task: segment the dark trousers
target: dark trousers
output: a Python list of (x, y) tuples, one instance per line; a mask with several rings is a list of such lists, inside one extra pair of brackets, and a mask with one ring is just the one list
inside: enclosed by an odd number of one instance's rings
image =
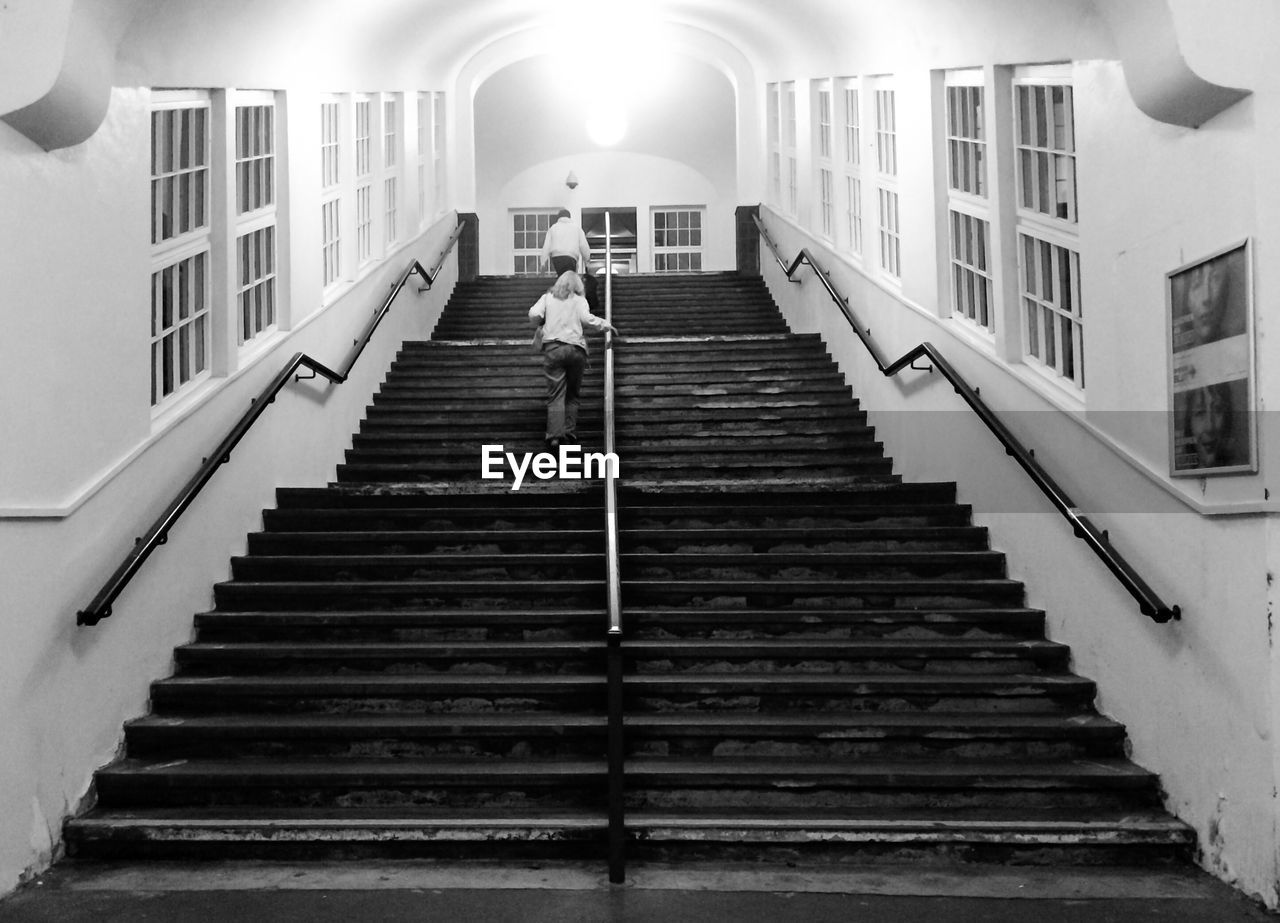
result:
[(544, 371), (546, 383), (546, 439), (577, 441), (576, 428), (581, 386), (587, 360), (587, 353), (579, 347), (557, 341), (545, 342), (542, 350)]

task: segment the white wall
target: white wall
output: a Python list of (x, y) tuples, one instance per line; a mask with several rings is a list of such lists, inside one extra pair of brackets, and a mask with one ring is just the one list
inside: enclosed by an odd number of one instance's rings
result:
[[(405, 208), (403, 242), (323, 305), (319, 288), (318, 239), (306, 220), (319, 212), (316, 192), (298, 187), (287, 197), (299, 229), (281, 228), (295, 250), (286, 251), (290, 327), (235, 363), (177, 412), (153, 420), (149, 393), (148, 92), (117, 88), (103, 126), (87, 143), (50, 154), (0, 124), (0, 251), (0, 319), (7, 333), (0, 373), (0, 426), (7, 435), (0, 456), (0, 560), (4, 560), (5, 619), (0, 622), (0, 727), (7, 729), (0, 769), (0, 892), (49, 861), (64, 817), (77, 809), (95, 769), (113, 759), (126, 721), (147, 711), (148, 683), (169, 673), (174, 646), (190, 639), (192, 614), (211, 606), (213, 584), (228, 577), (229, 555), (238, 554), (280, 485), (314, 486), (327, 482), (400, 342), (428, 337), (457, 276), (453, 258), (426, 295), (412, 278), (344, 385), (334, 386), (321, 379), (288, 384), (114, 605), (114, 614), (96, 627), (76, 628), (76, 615), (236, 420), (296, 351), (337, 369), (400, 273), (414, 259), (431, 268), (455, 222), (452, 214), (420, 231), (411, 208)], [(294, 183), (307, 176), (315, 139), (291, 138), (282, 146), (281, 157), (295, 156)], [(314, 110), (314, 99), (301, 93), (299, 112)], [(296, 129), (306, 136), (310, 122), (300, 117)]]
[[(668, 59), (618, 91), (618, 103), (628, 120), (627, 134), (613, 147), (601, 148), (589, 138), (585, 125), (588, 116), (607, 107), (580, 83), (563, 79), (563, 61), (543, 55), (514, 63), (489, 77), (475, 94), (476, 203), (481, 235), (481, 273), (511, 273), (511, 208), (569, 208), (576, 218), (584, 207), (634, 207), (637, 211), (641, 270), (651, 268), (650, 208), (656, 206), (706, 206), (704, 268), (718, 270), (735, 268), (734, 209), (739, 202), (737, 185), (736, 100), (734, 89), (725, 75), (709, 65), (676, 56)], [(570, 191), (564, 182), (571, 169), (580, 183)]]
[[(1276, 656), (1271, 627), (1277, 503), (1271, 499), (1277, 445), (1265, 421), (1258, 475), (1173, 480), (1168, 477), (1164, 273), (1245, 237), (1253, 238), (1260, 407), (1280, 399), (1270, 330), (1277, 315), (1262, 294), (1275, 286), (1267, 258), (1279, 201), (1272, 154), (1280, 127), (1280, 81), (1261, 64), (1276, 16), (1263, 21), (1258, 3), (1228, 25), (1205, 20), (1209, 4), (1176, 4), (1181, 28), (1215, 31), (1210, 39), (1184, 35), (1205, 78), (1252, 89), (1255, 93), (1194, 131), (1158, 123), (1139, 112), (1128, 94), (1120, 62), (1095, 58), (1074, 64), (1087, 387), (1082, 405), (948, 317), (932, 254), (936, 205), (928, 72), (935, 67), (1017, 63), (1021, 49), (1007, 44), (996, 56), (937, 59), (924, 49), (897, 62), (899, 145), (916, 149), (902, 160), (904, 264), (901, 291), (875, 282), (858, 261), (817, 240), (807, 226), (766, 209), (766, 221), (788, 263), (802, 246), (813, 250), (891, 361), (924, 340), (935, 344), (980, 393), (1165, 601), (1182, 606), (1182, 621), (1159, 625), (1140, 615), (1136, 604), (937, 374), (909, 371), (885, 380), (813, 275), (801, 269), (802, 285), (790, 284), (765, 249), (766, 279), (794, 329), (821, 332), (905, 478), (957, 480), (961, 501), (974, 504), (976, 521), (991, 527), (994, 547), (1008, 553), (1011, 576), (1026, 581), (1029, 603), (1046, 609), (1049, 635), (1072, 646), (1075, 671), (1099, 683), (1098, 708), (1127, 724), (1135, 761), (1160, 774), (1171, 810), (1196, 828), (1204, 866), (1275, 907), (1277, 864)], [(794, 79), (862, 73), (861, 62), (848, 61), (829, 74), (795, 74)]]

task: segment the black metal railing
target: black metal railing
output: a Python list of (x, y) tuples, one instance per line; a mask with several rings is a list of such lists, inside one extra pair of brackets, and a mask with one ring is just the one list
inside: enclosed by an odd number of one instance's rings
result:
[[(621, 883), (625, 880), (625, 854), (626, 838), (624, 804), (624, 770), (625, 748), (623, 728), (622, 623), (616, 478), (609, 460), (615, 455), (614, 338), (610, 330), (605, 335), (604, 425), (605, 471), (607, 602), (607, 656), (608, 868), (610, 882)], [(611, 215), (605, 212), (606, 255), (605, 264), (605, 319), (612, 325)]]
[(1094, 525), (1035, 459), (1032, 454), (981, 399), (976, 389), (970, 386), (931, 343), (923, 342), (892, 362), (886, 362), (867, 328), (857, 320), (846, 298), (840, 295), (825, 272), (807, 249), (803, 248), (788, 266), (757, 214), (753, 218), (762, 238), (789, 280), (801, 265), (809, 265), (866, 348), (882, 373), (888, 378), (908, 367), (923, 371), (932, 369), (913, 365), (919, 359), (925, 359), (944, 376), (954, 389), (1002, 444), (1005, 450), (1022, 468), (1071, 525), (1075, 535), (1086, 543), (1136, 600), (1142, 613), (1161, 623), (1181, 619), (1180, 606), (1167, 606), (1110, 542), (1108, 533)]
[[(340, 371), (335, 371), (317, 360), (301, 352), (294, 354), (285, 366), (251, 402), (251, 407), (236, 423), (146, 533), (135, 541), (135, 545), (90, 603), (77, 613), (77, 625), (94, 625), (112, 614), (112, 605), (155, 548), (166, 543), (170, 531), (183, 513), (192, 503), (220, 466), (229, 461), (231, 453), (278, 394), (295, 375), (301, 378), (323, 377), (336, 385), (345, 382), (354, 366), (399, 293), (416, 272), (426, 284), (418, 288), (420, 293), (431, 287), (463, 228), (459, 224), (449, 237), (432, 270), (428, 271), (415, 259), (400, 276), (360, 337), (356, 339)], [(306, 376), (298, 375), (300, 369), (308, 369), (313, 374)]]

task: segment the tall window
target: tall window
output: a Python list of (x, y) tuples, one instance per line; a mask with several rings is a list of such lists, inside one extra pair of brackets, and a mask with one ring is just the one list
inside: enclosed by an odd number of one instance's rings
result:
[(653, 210), (652, 225), (654, 236), (653, 264), (655, 272), (696, 272), (702, 270), (702, 242), (703, 208), (665, 208)]
[(398, 215), (400, 162), (399, 147), (399, 110), (397, 97), (388, 96), (383, 98), (383, 203), (384, 207), (383, 240), (384, 246), (389, 247), (398, 240)]
[(861, 255), (863, 248), (861, 153), (862, 138), (861, 133), (860, 91), (853, 81), (844, 81), (841, 90), (843, 121), (843, 172), (846, 240), (850, 251)]
[(830, 240), (835, 236), (835, 195), (833, 149), (831, 92), (825, 81), (816, 92), (814, 109), (815, 143), (814, 147), (817, 170), (817, 197), (819, 205), (819, 228), (823, 236)]
[(236, 257), (236, 301), (238, 340), (242, 345), (275, 325), (277, 320), (276, 187), (276, 109), (272, 94), (240, 93), (235, 109)]
[(1016, 155), (1019, 276), (1023, 318), (1024, 355), (1030, 364), (1082, 389), (1085, 384), (1083, 354), (1083, 327), (1077, 215), (1073, 101), (1071, 84), (1066, 74), (1044, 69), (1026, 69), (1014, 75), (1014, 134)]
[(429, 94), (420, 92), (417, 96), (417, 176), (419, 225), (425, 225), (428, 217), (427, 202), (427, 165), (429, 153), (427, 146), (427, 141), (430, 123), (430, 109)]
[(154, 408), (208, 376), (210, 349), (210, 282), (209, 265), (211, 244), (209, 199), (210, 183), (209, 99), (205, 94), (154, 94), (151, 115), (151, 403)]
[(899, 197), (897, 187), (898, 159), (896, 129), (896, 103), (895, 90), (888, 88), (877, 88), (874, 95), (876, 112), (877, 194), (879, 221), (879, 243), (880, 267), (884, 274), (896, 279), (901, 278), (900, 246)]
[(991, 332), (995, 325), (991, 264), (984, 93), (981, 71), (959, 71), (946, 74), (945, 100), (946, 151), (948, 168), (948, 194), (951, 301), (953, 314)]
[(514, 271), (515, 275), (536, 275), (540, 272), (541, 250), (547, 231), (556, 220), (556, 210), (527, 210), (512, 212)]
[(445, 154), (446, 138), (445, 107), (445, 95), (442, 91), (433, 94), (432, 107), (432, 144), (434, 203), (435, 209), (438, 213), (445, 206), (446, 164)]
[(341, 235), (342, 222), (341, 217), (342, 191), (340, 170), (341, 140), (341, 103), (336, 100), (327, 100), (321, 103), (321, 232), (322, 254), (322, 286), (327, 289), (343, 277), (343, 259)]
[(780, 116), (779, 88), (777, 84), (769, 84), (767, 90), (767, 134), (769, 161), (769, 177), (772, 202), (776, 205), (781, 205), (781, 175)]
[(794, 83), (786, 83), (783, 89), (784, 114), (783, 114), (786, 169), (786, 196), (785, 205), (788, 214), (794, 218), (798, 213), (798, 166), (796, 92)]
[(362, 264), (372, 259), (374, 251), (373, 242), (373, 187), (372, 100), (369, 96), (356, 97), (354, 108), (355, 136), (355, 190), (357, 262)]

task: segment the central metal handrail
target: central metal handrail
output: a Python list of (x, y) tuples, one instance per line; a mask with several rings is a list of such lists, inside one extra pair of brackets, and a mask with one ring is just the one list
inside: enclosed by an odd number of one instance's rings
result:
[[(607, 665), (608, 857), (609, 878), (612, 883), (622, 883), (625, 879), (624, 745), (623, 724), (622, 635), (619, 540), (616, 479), (610, 461), (615, 455), (614, 335), (610, 329), (605, 335), (604, 423), (605, 475), (607, 602)], [(612, 292), (611, 215), (605, 212), (605, 319), (612, 325)]]
[(414, 259), (401, 274), (359, 338), (355, 340), (339, 372), (304, 353), (295, 353), (282, 369), (251, 403), (251, 407), (236, 423), (146, 533), (136, 541), (134, 546), (87, 607), (77, 612), (77, 625), (94, 625), (112, 614), (112, 604), (156, 547), (167, 543), (169, 532), (182, 514), (192, 503), (220, 466), (228, 462), (232, 451), (278, 394), (301, 369), (308, 369), (312, 374), (298, 378), (322, 377), (335, 384), (341, 384), (347, 380), (352, 369), (397, 296), (414, 273), (426, 283), (419, 288), (419, 293), (430, 289), (463, 229), (460, 223), (451, 233), (431, 271), (424, 269), (418, 260)]
[(893, 362), (886, 362), (867, 328), (858, 322), (850, 307), (849, 300), (838, 293), (829, 277), (807, 249), (803, 247), (788, 266), (759, 216), (753, 214), (753, 220), (779, 266), (790, 280), (800, 265), (809, 265), (870, 354), (883, 375), (889, 378), (908, 366), (921, 371), (930, 370), (912, 365), (917, 359), (926, 358), (946, 379), (1045, 495), (1071, 524), (1074, 534), (1088, 545), (1137, 601), (1141, 612), (1159, 623), (1181, 619), (1180, 606), (1167, 606), (1110, 542), (1108, 533), (1094, 525), (1036, 460), (1031, 453), (980, 398), (976, 389), (969, 385), (932, 344), (924, 341)]

